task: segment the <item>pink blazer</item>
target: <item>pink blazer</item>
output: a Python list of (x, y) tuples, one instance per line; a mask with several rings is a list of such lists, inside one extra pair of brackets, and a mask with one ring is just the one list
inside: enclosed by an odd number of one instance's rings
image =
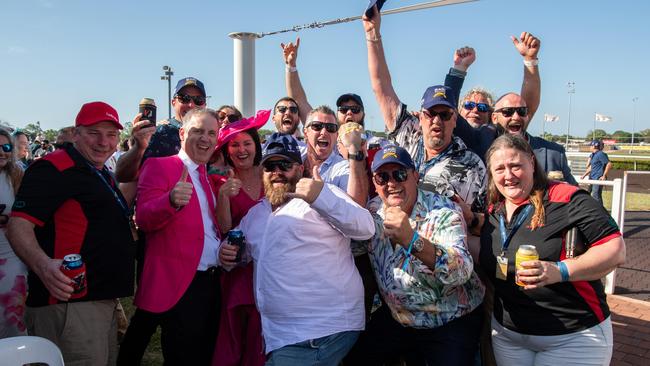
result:
[(183, 164), (178, 155), (161, 158), (148, 158), (142, 168), (138, 184), (136, 210), (136, 223), (145, 233), (146, 245), (143, 271), (139, 282), (134, 301), (137, 307), (156, 313), (167, 311), (177, 303), (189, 286), (196, 272), (203, 248), (204, 230), (199, 204), (195, 189), (188, 204), (178, 211), (171, 206), (169, 194), (182, 175)]

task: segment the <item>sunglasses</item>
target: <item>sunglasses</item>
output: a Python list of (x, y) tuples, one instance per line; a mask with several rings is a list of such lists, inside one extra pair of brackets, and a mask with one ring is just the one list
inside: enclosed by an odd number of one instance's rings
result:
[(4, 144), (0, 145), (1, 148), (3, 152), (9, 153), (10, 152), (13, 150), (13, 146), (11, 144), (7, 143), (8, 144)]
[(354, 114), (357, 114), (361, 112), (362, 110), (363, 109), (359, 106), (340, 106), (339, 108), (338, 106), (338, 111), (344, 114), (345, 114), (349, 111), (350, 111)]
[(274, 172), (278, 167), (282, 172), (286, 172), (291, 169), (294, 163), (286, 160), (276, 160), (272, 161), (267, 161), (262, 164), (263, 168), (265, 172)]
[(524, 117), (526, 117), (528, 113), (528, 107), (507, 107), (496, 110), (495, 113), (499, 113), (503, 115), (505, 117), (510, 117), (516, 112), (519, 116)]
[(408, 177), (408, 172), (405, 168), (401, 168), (390, 172), (383, 171), (385, 172), (380, 172), (373, 174), (373, 178), (376, 184), (381, 186), (385, 185), (389, 182), (391, 175), (395, 182), (400, 183), (405, 182)]
[(183, 104), (189, 104), (192, 100), (196, 106), (201, 106), (205, 105), (206, 101), (206, 98), (202, 96), (192, 96), (184, 94), (176, 94), (176, 99), (180, 101)]
[(317, 132), (320, 132), (324, 127), (328, 133), (334, 133), (338, 131), (340, 125), (333, 123), (313, 122), (309, 125), (311, 129)]
[(240, 119), (237, 115), (233, 114), (228, 115), (222, 112), (223, 113), (219, 113), (218, 116), (219, 121), (228, 121), (228, 123), (233, 123), (239, 120)]
[(285, 113), (287, 110), (288, 109), (290, 113), (297, 114), (299, 110), (297, 106), (277, 106), (277, 111), (280, 113)]
[(467, 110), (471, 110), (475, 108), (476, 107), (479, 112), (489, 112), (490, 108), (488, 104), (484, 103), (476, 103), (472, 101), (465, 101), (463, 107)]
[(439, 117), (441, 121), (448, 121), (454, 115), (454, 111), (448, 111), (438, 112), (431, 110), (422, 110), (422, 113), (427, 119), (432, 120), (437, 116)]

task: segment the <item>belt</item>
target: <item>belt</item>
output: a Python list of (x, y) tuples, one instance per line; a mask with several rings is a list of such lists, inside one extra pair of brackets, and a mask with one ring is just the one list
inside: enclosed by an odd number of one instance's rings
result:
[(212, 266), (203, 271), (199, 270), (196, 271), (196, 275), (199, 276), (209, 276), (211, 277), (216, 276), (220, 273), (219, 268), (215, 266)]

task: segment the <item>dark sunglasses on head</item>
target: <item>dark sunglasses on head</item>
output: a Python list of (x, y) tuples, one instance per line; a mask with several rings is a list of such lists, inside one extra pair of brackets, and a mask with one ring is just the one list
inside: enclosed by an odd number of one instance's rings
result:
[(12, 151), (13, 150), (13, 146), (11, 144), (7, 143), (8, 144), (4, 144), (0, 145), (0, 147), (3, 149), (1, 150), (7, 153)]
[(237, 115), (233, 114), (230, 114), (228, 115), (222, 112), (220, 113), (218, 113), (218, 117), (219, 121), (228, 121), (228, 123), (232, 123), (237, 121), (240, 119)]
[(293, 162), (285, 160), (275, 160), (273, 161), (267, 161), (262, 164), (264, 171), (269, 172), (274, 172), (278, 167), (282, 172), (286, 172), (292, 168), (293, 164)]
[(277, 106), (277, 111), (280, 113), (285, 113), (287, 110), (288, 109), (290, 113), (297, 114), (299, 110), (297, 106)]
[(431, 110), (422, 110), (422, 114), (427, 118), (431, 120), (433, 120), (436, 116), (440, 116), (441, 121), (447, 121), (455, 114), (453, 113), (455, 112), (446, 110), (447, 111), (438, 112)]
[(363, 109), (359, 106), (340, 106), (339, 108), (338, 106), (338, 111), (344, 114), (345, 114), (349, 111), (350, 111), (354, 114), (357, 114), (361, 112), (362, 110)]
[(485, 103), (476, 103), (472, 101), (465, 101), (463, 107), (467, 110), (471, 110), (475, 108), (476, 107), (479, 112), (488, 112), (490, 109), (489, 105)]
[(334, 133), (338, 131), (339, 127), (339, 125), (335, 123), (311, 122), (313, 123), (310, 124), (310, 128), (315, 131), (318, 132), (325, 128), (327, 132), (332, 133)]
[(401, 183), (406, 181), (408, 177), (408, 172), (405, 168), (401, 168), (396, 170), (389, 172), (384, 171), (375, 173), (373, 176), (375, 183), (381, 186), (386, 185), (389, 181), (391, 175), (394, 181), (398, 183)]
[(202, 96), (192, 96), (184, 94), (177, 94), (176, 97), (182, 104), (187, 104), (191, 102), (189, 101), (193, 101), (195, 105), (199, 106), (203, 106), (206, 102), (206, 98)]
[(528, 113), (528, 107), (507, 107), (496, 110), (495, 113), (499, 113), (503, 115), (505, 117), (510, 117), (516, 112), (519, 116), (524, 117), (526, 117)]

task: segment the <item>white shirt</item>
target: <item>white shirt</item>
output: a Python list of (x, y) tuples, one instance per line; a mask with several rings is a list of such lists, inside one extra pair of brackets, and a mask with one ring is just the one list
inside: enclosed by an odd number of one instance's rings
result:
[[(180, 150), (178, 154), (179, 157), (188, 170), (189, 176), (196, 192), (200, 207), (204, 231), (204, 243), (201, 256), (197, 270), (202, 271), (206, 270), (210, 267), (219, 265), (218, 258), (218, 251), (220, 240), (217, 235), (217, 230), (215, 224), (215, 220), (210, 209), (208, 197), (200, 181), (198, 168), (200, 166), (191, 160), (184, 150)], [(208, 194), (212, 195), (212, 202), (216, 202), (213, 192), (210, 190)]]
[(271, 204), (265, 199), (250, 209), (238, 228), (244, 232), (247, 243), (247, 253), (255, 260), (254, 288), (257, 307), (260, 313), (267, 353), (284, 346), (345, 331), (363, 330), (365, 324), (363, 286), (350, 249), (350, 239), (365, 240), (373, 236), (375, 230), (372, 218), (369, 212), (355, 203), (346, 193), (333, 185), (325, 184), (319, 196), (311, 206), (301, 199), (293, 199), (273, 212)]

